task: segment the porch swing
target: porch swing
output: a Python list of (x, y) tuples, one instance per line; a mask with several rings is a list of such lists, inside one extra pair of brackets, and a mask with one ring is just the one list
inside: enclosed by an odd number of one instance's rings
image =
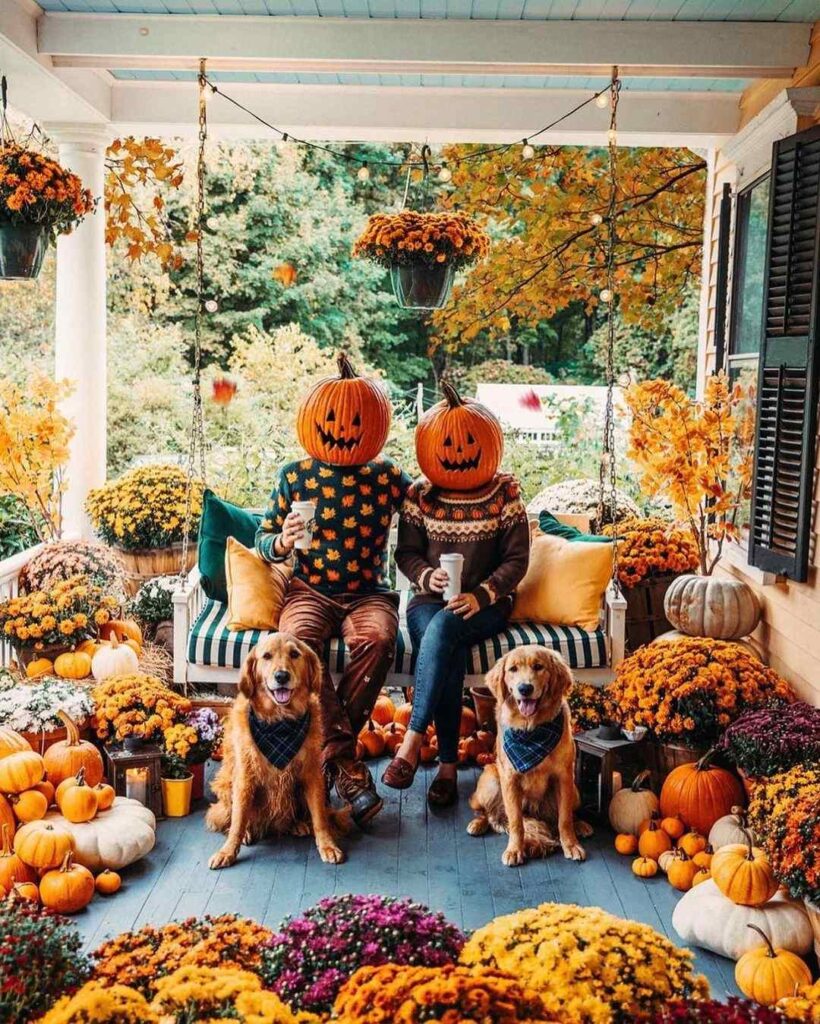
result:
[[(206, 595), (199, 566), (187, 570), (194, 491), (197, 478), (204, 489), (206, 478), (206, 448), (201, 380), (204, 297), (205, 155), (207, 124), (205, 60), (199, 61), (199, 120), (195, 217), (196, 239), (196, 298), (194, 328), (193, 403), (187, 456), (184, 540), (177, 586), (173, 595), (174, 617), (174, 684), (187, 693), (190, 685), (209, 684), (231, 694), (235, 689), (245, 657), (268, 631), (255, 629), (229, 630), (227, 603)], [(530, 622), (511, 622), (502, 634), (474, 646), (469, 653), (465, 688), (479, 686), (494, 663), (515, 647), (536, 642), (561, 653), (578, 680), (599, 685), (609, 681), (625, 653), (625, 621), (626, 603), (619, 589), (616, 545), (611, 581), (604, 595), (598, 629), (586, 630), (579, 627)], [(617, 113), (620, 85), (617, 68), (613, 68), (610, 90), (609, 165), (610, 194), (607, 214), (606, 285), (600, 296), (607, 306), (606, 393), (603, 446), (599, 472), (598, 521), (603, 521), (605, 510), (612, 522), (617, 522), (614, 410), (615, 367), (614, 362), (615, 328), (613, 305), (614, 300), (617, 203)], [(393, 669), (386, 679), (387, 685), (404, 688), (413, 684), (414, 658), (402, 613)], [(332, 639), (325, 650), (325, 659), (334, 678), (344, 670), (347, 652), (342, 639)], [(404, 610), (411, 585), (396, 569), (396, 587), (401, 593)], [(391, 527), (387, 558), (395, 548), (397, 528)]]

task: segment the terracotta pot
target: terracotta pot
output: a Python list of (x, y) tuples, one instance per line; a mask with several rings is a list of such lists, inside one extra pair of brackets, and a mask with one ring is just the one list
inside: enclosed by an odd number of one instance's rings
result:
[(191, 800), (199, 800), (204, 798), (205, 774), (205, 762), (197, 764), (191, 765), (192, 780), (192, 787)]
[(496, 729), (496, 700), (487, 687), (471, 687), (470, 692), (474, 705), (478, 724), (482, 727), (486, 726), (490, 727), (493, 731)]
[(167, 817), (186, 817), (190, 812), (192, 796), (193, 775), (189, 774), (185, 779), (171, 779), (161, 778), (161, 785), (164, 810)]
[(815, 955), (820, 962), (820, 906), (808, 900), (804, 900), (804, 905), (812, 927), (814, 938), (814, 949)]

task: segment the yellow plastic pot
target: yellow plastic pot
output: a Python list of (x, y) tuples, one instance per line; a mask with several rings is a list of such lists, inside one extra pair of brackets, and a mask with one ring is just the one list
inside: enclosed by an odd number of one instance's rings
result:
[(182, 779), (161, 779), (162, 795), (165, 814), (168, 817), (184, 817), (190, 813), (192, 792), (193, 776), (192, 774)]

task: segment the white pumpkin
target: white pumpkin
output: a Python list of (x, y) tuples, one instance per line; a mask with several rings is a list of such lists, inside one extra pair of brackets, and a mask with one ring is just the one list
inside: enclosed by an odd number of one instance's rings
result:
[(123, 797), (116, 797), (110, 809), (98, 813), (92, 821), (76, 824), (68, 821), (56, 810), (49, 811), (44, 820), (54, 823), (72, 835), (75, 843), (74, 860), (95, 873), (104, 869), (119, 870), (140, 859), (152, 850), (156, 841), (156, 820), (154, 814), (139, 801)]
[(736, 905), (721, 893), (713, 879), (709, 879), (687, 891), (675, 907), (672, 918), (672, 925), (684, 943), (699, 946), (736, 961), (745, 952), (764, 945), (763, 939), (747, 925), (755, 924), (767, 934), (776, 948), (783, 948), (800, 955), (808, 953), (812, 947), (813, 936), (810, 922), (802, 904), (790, 899), (780, 891), (768, 902), (758, 907)]
[(608, 809), (609, 821), (616, 833), (638, 835), (640, 823), (651, 817), (654, 812), (659, 810), (659, 799), (649, 788), (642, 788), (650, 773), (643, 770), (635, 779), (631, 785), (620, 790), (612, 797)]
[(761, 606), (756, 594), (749, 585), (740, 580), (732, 578), (684, 574), (673, 580), (665, 595), (664, 610), (670, 623), (687, 635), (709, 637), (724, 640), (740, 639), (750, 634), (758, 625), (761, 615)]
[(670, 863), (676, 859), (677, 854), (675, 850), (667, 850), (662, 852), (658, 858), (658, 865), (661, 871), (665, 874), (667, 874)]
[(93, 656), (91, 665), (92, 675), (97, 682), (101, 682), (118, 675), (135, 674), (139, 668), (139, 661), (136, 652), (129, 646), (119, 643), (116, 636), (112, 633), (110, 641), (100, 646)]
[(747, 825), (746, 811), (738, 806), (732, 808), (732, 812), (719, 818), (714, 824), (709, 832), (708, 841), (715, 852), (726, 845), (747, 844), (747, 834), (752, 836), (752, 842), (755, 843), (755, 839)]

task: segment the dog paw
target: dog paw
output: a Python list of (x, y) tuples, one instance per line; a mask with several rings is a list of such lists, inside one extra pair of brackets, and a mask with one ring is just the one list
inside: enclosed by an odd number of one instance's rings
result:
[(525, 861), (525, 855), (523, 850), (513, 847), (507, 847), (502, 855), (502, 863), (510, 867), (522, 865)]
[(486, 834), (489, 828), (489, 823), (487, 819), (482, 817), (476, 817), (469, 822), (465, 830), (472, 836), (476, 836), (477, 837)]
[(327, 844), (316, 847), (323, 862), (330, 864), (340, 864), (345, 862), (345, 854), (338, 846), (331, 844)]
[(209, 859), (209, 868), (213, 870), (221, 869), (233, 865), (237, 859), (237, 855), (234, 851), (222, 848)]
[(578, 862), (583, 862), (586, 858), (586, 853), (583, 847), (577, 841), (573, 842), (562, 843), (562, 848), (565, 858)]
[(310, 823), (303, 821), (297, 821), (292, 828), (292, 835), (298, 837), (303, 837), (308, 836), (312, 833), (312, 829)]
[(594, 834), (594, 829), (590, 824), (582, 820), (578, 819), (575, 822), (575, 827), (577, 835), (581, 838), (588, 838)]

